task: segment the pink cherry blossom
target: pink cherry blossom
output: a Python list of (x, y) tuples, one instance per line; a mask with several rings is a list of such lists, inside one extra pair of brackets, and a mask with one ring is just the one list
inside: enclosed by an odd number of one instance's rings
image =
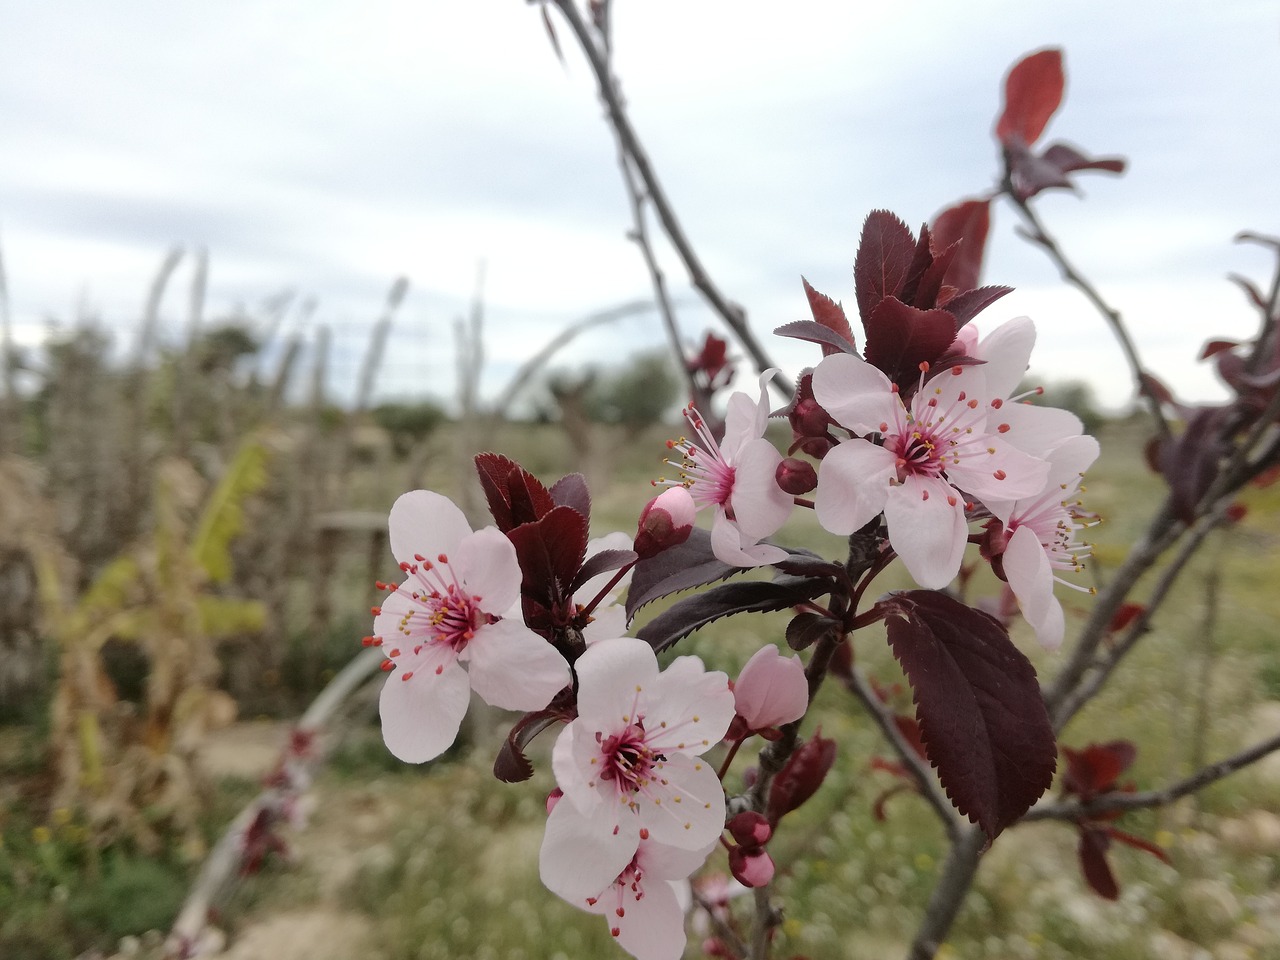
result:
[[(679, 960), (683, 955), (687, 941), (684, 919), (692, 899), (687, 878), (702, 865), (715, 845), (715, 841), (697, 850), (682, 849), (642, 838), (630, 858), (614, 877), (584, 894), (580, 871), (547, 872), (544, 865), (543, 878), (548, 887), (574, 905), (605, 917), (612, 935), (623, 949), (639, 960)], [(578, 815), (567, 803), (558, 803), (548, 820), (548, 835), (580, 832), (588, 828), (574, 822)]]
[(564, 728), (553, 747), (552, 767), (564, 796), (553, 815), (568, 805), (588, 827), (577, 840), (573, 835), (552, 840), (551, 822), (543, 852), (543, 876), (567, 870), (582, 878), (594, 868), (590, 885), (599, 890), (623, 870), (640, 840), (649, 839), (685, 849), (699, 849), (719, 837), (725, 821), (724, 793), (714, 768), (700, 756), (722, 739), (735, 713), (733, 695), (723, 672), (707, 672), (698, 657), (678, 657), (660, 674), (652, 647), (637, 639), (619, 638), (594, 642), (574, 664), (578, 679), (578, 717)]
[[(969, 498), (1009, 500), (1034, 495), (1044, 488), (1049, 469), (1043, 460), (1013, 446), (1002, 437), (1003, 421), (989, 422), (992, 401), (1004, 401), (989, 392), (985, 372), (977, 366), (951, 368), (921, 385), (906, 405), (895, 386), (880, 370), (853, 355), (839, 354), (826, 357), (813, 372), (814, 395), (835, 421), (855, 434), (829, 451), (821, 465), (814, 507), (822, 527), (841, 536), (854, 532), (884, 512), (890, 542), (915, 580), (923, 587), (934, 589), (947, 585), (958, 572), (968, 536), (965, 501)], [(866, 438), (878, 434), (879, 443)]]
[(1076, 542), (1076, 533), (1088, 525), (1091, 518), (1081, 512), (1079, 501), (1074, 499), (1084, 472), (1098, 456), (1099, 446), (1094, 437), (1078, 436), (1063, 442), (1047, 455), (1052, 470), (1046, 488), (1041, 494), (1009, 503), (991, 502), (987, 506), (1003, 523), (1004, 549), (1001, 558), (1001, 568), (1025, 618), (1035, 630), (1040, 644), (1054, 650), (1061, 644), (1065, 628), (1062, 608), (1053, 591), (1054, 582), (1063, 583), (1074, 589), (1087, 589), (1060, 578), (1055, 571), (1077, 572), (1083, 568), (1080, 557), (1088, 553), (1088, 546)]
[(473, 690), (494, 707), (526, 711), (543, 708), (570, 680), (568, 666), (562, 655), (518, 619), (502, 616), (518, 602), (521, 578), (515, 550), (505, 535), (492, 526), (473, 533), (463, 514), (450, 500), (434, 492), (420, 490), (404, 494), (394, 503), (389, 520), (391, 549), (407, 579), (388, 595), (377, 614), (370, 642), (381, 646), (388, 658), (383, 667), (392, 671), (381, 692), (380, 707), (384, 739), (392, 754), (408, 762), (422, 762), (438, 756), (453, 743)]
[(791, 722), (803, 716), (808, 707), (809, 688), (802, 661), (797, 655), (786, 659), (780, 655), (776, 646), (769, 644), (757, 651), (745, 664), (734, 686), (735, 705), (737, 713), (752, 731), (761, 730)]
[(758, 541), (776, 532), (786, 520), (794, 504), (793, 498), (778, 486), (775, 476), (782, 457), (769, 441), (763, 439), (769, 413), (766, 384), (774, 371), (766, 371), (760, 378), (760, 396), (755, 402), (744, 392), (736, 392), (729, 397), (723, 441), (718, 444), (696, 409), (691, 406), (684, 411), (695, 438), (669, 442), (669, 447), (683, 455), (681, 463), (668, 462), (682, 470), (680, 481), (664, 481), (687, 487), (698, 507), (713, 506), (712, 547), (716, 557), (725, 563), (745, 567), (777, 562), (788, 555), (785, 550)]

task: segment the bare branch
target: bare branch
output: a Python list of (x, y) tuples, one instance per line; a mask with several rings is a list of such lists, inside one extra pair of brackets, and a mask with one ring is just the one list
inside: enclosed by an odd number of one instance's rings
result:
[(965, 824), (957, 841), (953, 843), (907, 955), (908, 960), (932, 960), (942, 945), (971, 886), (982, 855), (987, 846), (985, 834), (975, 825)]
[[(734, 333), (760, 372), (775, 366), (750, 329), (743, 308), (729, 300), (713, 282), (686, 236), (662, 187), (624, 107), (615, 81), (610, 73), (607, 58), (594, 41), (573, 0), (551, 0), (567, 21), (596, 78), (600, 95), (618, 141), (643, 184), (664, 231), (686, 268), (691, 282)], [(785, 396), (791, 396), (792, 384), (780, 373), (775, 373), (772, 383)]]
[(1152, 419), (1162, 436), (1171, 437), (1171, 431), (1158, 399), (1151, 388), (1134, 344), (1119, 311), (1109, 305), (1094, 286), (1075, 269), (1056, 242), (1047, 232), (1026, 199), (1021, 198), (1006, 181), (1006, 194), (1027, 224), (1026, 237), (1043, 248), (1058, 267), (1064, 279), (1078, 289), (1100, 313), (1111, 328), (1129, 365), (1137, 394), (1146, 399)]
[(945, 828), (949, 839), (954, 843), (958, 842), (966, 821), (951, 804), (929, 766), (905, 739), (894, 720), (894, 714), (877, 696), (861, 670), (855, 667), (848, 676), (839, 677), (848, 690), (856, 697), (880, 729), (883, 735), (893, 748), (900, 761), (912, 775), (919, 792), (929, 804)]
[(1114, 792), (1095, 798), (1087, 803), (1070, 801), (1040, 805), (1028, 812), (1018, 823), (1046, 820), (1088, 820), (1114, 813), (1146, 808), (1165, 806), (1185, 796), (1195, 793), (1280, 749), (1280, 733), (1205, 768), (1186, 778), (1159, 790), (1128, 793)]

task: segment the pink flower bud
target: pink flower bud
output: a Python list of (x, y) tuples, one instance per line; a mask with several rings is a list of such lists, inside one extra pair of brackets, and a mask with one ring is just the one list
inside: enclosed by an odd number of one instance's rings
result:
[(693, 527), (696, 506), (688, 490), (682, 486), (675, 486), (668, 489), (647, 504), (640, 515), (637, 534), (632, 547), (642, 560), (686, 541)]
[(812, 464), (789, 456), (781, 461), (775, 471), (775, 479), (779, 487), (787, 493), (796, 496), (808, 493), (815, 489), (817, 485), (817, 473)]
[(771, 880), (775, 871), (775, 865), (768, 853), (758, 849), (748, 853), (741, 847), (733, 847), (729, 853), (729, 866), (734, 877), (747, 887), (757, 887), (767, 885)]
[(742, 846), (751, 849), (762, 847), (771, 838), (772, 828), (767, 819), (761, 814), (754, 811), (744, 811), (731, 818), (726, 825), (735, 841)]
[(791, 722), (803, 716), (808, 706), (808, 683), (800, 657), (783, 658), (776, 647), (771, 644), (763, 647), (747, 662), (734, 686), (735, 708), (751, 730), (760, 730)]

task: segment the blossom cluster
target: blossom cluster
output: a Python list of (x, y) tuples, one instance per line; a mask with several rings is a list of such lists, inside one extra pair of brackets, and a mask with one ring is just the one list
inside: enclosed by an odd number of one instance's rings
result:
[[(526, 748), (541, 731), (560, 725), (549, 755), (554, 780), (538, 865), (547, 888), (584, 910), (603, 915), (618, 945), (641, 960), (676, 960), (685, 952), (691, 876), (721, 847), (728, 871), (743, 886), (768, 886), (777, 869), (769, 849), (781, 819), (815, 793), (835, 758), (834, 742), (798, 729), (827, 671), (851, 671), (851, 633), (880, 621), (916, 696), (915, 742), (957, 808), (993, 836), (1030, 806), (1051, 782), (1056, 750), (1033, 670), (997, 621), (944, 593), (966, 563), (988, 562), (1046, 647), (1063, 639), (1063, 613), (1053, 591), (1060, 574), (1080, 569), (1078, 531), (1090, 522), (1076, 496), (1099, 447), (1071, 413), (1028, 403), (1021, 386), (1036, 335), (1030, 319), (1012, 319), (981, 337), (971, 319), (999, 293), (958, 290), (943, 283), (948, 257), (886, 215), (873, 215), (867, 226), (895, 240), (863, 246), (906, 253), (904, 262), (854, 266), (866, 345), (860, 355), (841, 307), (805, 285), (814, 318), (778, 330), (821, 345), (823, 357), (798, 377), (793, 402), (773, 413), (767, 390), (777, 371), (763, 371), (755, 391), (728, 395), (723, 422), (691, 403), (684, 412), (691, 434), (668, 442), (668, 463), (679, 471), (639, 513), (635, 533), (589, 538), (591, 500), (582, 477), (573, 474), (547, 486), (505, 456), (480, 454), (476, 466), (494, 523), (477, 530), (449, 498), (425, 489), (402, 494), (390, 511), (390, 540), (403, 580), (389, 585), (365, 644), (385, 653), (380, 711), (385, 742), (395, 757), (417, 764), (438, 757), (455, 742), (473, 693), (494, 707), (521, 712), (497, 755), (494, 774), (512, 783), (533, 775)], [(809, 660), (764, 643), (733, 680), (689, 655), (659, 659), (677, 641), (723, 615), (791, 610), (785, 641)], [(850, 555), (834, 561), (772, 541), (796, 509), (809, 509)], [(888, 594), (860, 612), (866, 586), (896, 558), (922, 589)], [(741, 746), (754, 736), (773, 745), (768, 763), (728, 777)], [(727, 382), (728, 357), (708, 338), (717, 373), (698, 382), (703, 405)], [(771, 416), (786, 417), (793, 440), (784, 452), (767, 436)], [(696, 589), (639, 627), (635, 615), (653, 601)], [(770, 566), (772, 579), (722, 580)], [(942, 648), (983, 650), (978, 658), (937, 655)], [(956, 731), (984, 729), (981, 750)], [(700, 509), (711, 513), (709, 531), (695, 525)], [(1001, 703), (987, 703), (993, 687), (1003, 689)]]

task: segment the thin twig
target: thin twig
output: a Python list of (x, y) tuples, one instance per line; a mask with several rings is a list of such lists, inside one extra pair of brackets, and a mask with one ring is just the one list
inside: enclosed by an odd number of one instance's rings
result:
[(947, 798), (932, 770), (907, 741), (895, 722), (893, 713), (878, 697), (861, 670), (854, 667), (849, 674), (838, 677), (849, 691), (856, 697), (880, 729), (883, 735), (893, 748), (903, 766), (911, 773), (919, 792), (929, 804), (942, 823), (952, 844), (958, 842), (965, 822)]
[(1010, 184), (1006, 183), (1006, 193), (1028, 226), (1025, 236), (1042, 248), (1058, 267), (1064, 279), (1078, 289), (1100, 313), (1112, 330), (1128, 362), (1138, 395), (1146, 399), (1153, 421), (1162, 436), (1167, 438), (1172, 435), (1159, 401), (1150, 386), (1147, 375), (1119, 311), (1109, 305), (1094, 286), (1077, 271), (1045, 228), (1026, 200), (1019, 197)]
[(1017, 822), (1022, 823), (1046, 820), (1070, 820), (1093, 819), (1115, 813), (1167, 805), (1185, 796), (1195, 793), (1280, 749), (1280, 733), (1202, 769), (1190, 776), (1159, 790), (1128, 793), (1109, 793), (1084, 803), (1069, 801), (1041, 805), (1032, 809)]
[(1067, 691), (1060, 702), (1052, 703), (1050, 712), (1055, 731), (1060, 731), (1073, 716), (1098, 693), (1116, 667), (1146, 633), (1156, 612), (1168, 596), (1178, 577), (1211, 532), (1225, 520), (1226, 500), (1220, 502), (1219, 507), (1201, 519), (1183, 542), (1177, 554), (1164, 569), (1148, 597), (1143, 609), (1102, 659), (1090, 674), (1083, 674), (1073, 689)]
[(695, 885), (692, 889), (692, 900), (706, 914), (715, 934), (725, 947), (731, 951), (732, 956), (744, 960), (747, 956), (748, 946), (731, 926), (719, 916), (714, 907), (699, 891)]
[[(618, 140), (643, 184), (664, 231), (688, 272), (690, 281), (734, 333), (760, 372), (775, 366), (750, 329), (743, 308), (726, 297), (714, 283), (690, 243), (661, 185), (626, 111), (610, 73), (607, 58), (593, 39), (589, 28), (578, 11), (574, 0), (551, 0), (568, 23), (593, 72), (612, 127)], [(771, 380), (784, 397), (792, 394), (792, 384), (778, 371)]]

